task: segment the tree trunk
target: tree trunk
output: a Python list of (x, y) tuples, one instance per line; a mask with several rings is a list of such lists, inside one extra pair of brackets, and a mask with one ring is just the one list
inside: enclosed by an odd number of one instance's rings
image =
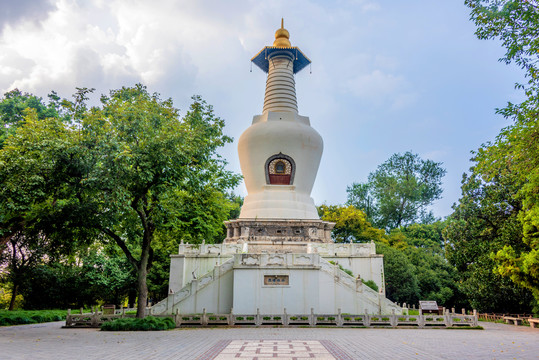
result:
[(138, 270), (138, 294), (137, 311), (136, 318), (144, 318), (146, 315), (146, 309), (148, 294), (147, 283), (146, 279), (147, 275), (147, 261), (141, 261), (141, 265)]
[(146, 309), (148, 298), (147, 277), (149, 257), (150, 257), (150, 251), (151, 235), (149, 232), (145, 232), (144, 236), (145, 238), (142, 245), (141, 257), (138, 270), (138, 295), (137, 314), (137, 318), (144, 318), (146, 315)]
[(18, 293), (18, 284), (13, 284), (13, 288), (11, 297), (10, 304), (8, 310), (13, 312), (14, 308), (16, 297)]

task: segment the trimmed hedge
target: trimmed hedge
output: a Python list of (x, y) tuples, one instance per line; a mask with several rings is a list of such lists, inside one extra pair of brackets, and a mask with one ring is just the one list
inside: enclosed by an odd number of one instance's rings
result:
[(31, 324), (48, 322), (61, 321), (66, 319), (66, 310), (18, 310), (12, 311), (4, 310), (0, 310), (0, 326), (7, 326), (25, 324)]
[(175, 323), (173, 319), (169, 317), (160, 317), (160, 318), (149, 316), (142, 319), (136, 318), (128, 318), (116, 319), (112, 321), (104, 322), (101, 326), (101, 331), (150, 331), (167, 330), (175, 328)]

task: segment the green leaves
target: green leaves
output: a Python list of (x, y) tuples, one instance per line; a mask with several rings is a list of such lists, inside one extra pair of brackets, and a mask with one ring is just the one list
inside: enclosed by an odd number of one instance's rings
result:
[(376, 171), (370, 174), (368, 182), (364, 184), (355, 183), (347, 188), (348, 196), (347, 203), (365, 211), (368, 215), (368, 219), (376, 226), (388, 230), (413, 223), (422, 219), (430, 219), (434, 217), (426, 211), (426, 207), (435, 200), (440, 198), (442, 193), (441, 180), (447, 171), (441, 167), (441, 163), (437, 163), (431, 160), (423, 160), (416, 154), (407, 152), (403, 154), (394, 154), (387, 161), (380, 165)]
[[(513, 120), (514, 124), (502, 130), (494, 143), (489, 143), (481, 147), (474, 158), (473, 177), (482, 180), (476, 187), (485, 194), (485, 199), (490, 199), (489, 204), (477, 212), (490, 222), (481, 233), (495, 239), (494, 246), (490, 248), (491, 260), (496, 274), (531, 290), (539, 304), (539, 277), (535, 269), (539, 266), (539, 262), (535, 255), (539, 248), (539, 197), (537, 193), (539, 186), (539, 127), (538, 123), (539, 105), (539, 5), (536, 0), (523, 1), (511, 0), (467, 0), (466, 4), (472, 9), (471, 17), (478, 27), (476, 33), (480, 39), (500, 39), (507, 52), (500, 60), (506, 63), (514, 62), (524, 70), (527, 84), (517, 84), (516, 88), (524, 90), (526, 100), (519, 104), (508, 103), (506, 107), (496, 111), (504, 116)], [(481, 222), (474, 218), (473, 222)]]
[(348, 206), (322, 205), (317, 208), (322, 220), (326, 221), (335, 222), (335, 226), (332, 232), (335, 242), (369, 242), (373, 240), (381, 240), (384, 234), (383, 230), (374, 228), (367, 220), (365, 213), (351, 205)]
[[(74, 102), (63, 100), (64, 115), (41, 119), (36, 110), (27, 111), (23, 125), (7, 138), (5, 147), (0, 152), (0, 208), (1, 236), (8, 237), (19, 231), (33, 230), (51, 239), (58, 239), (60, 244), (73, 244), (99, 239), (108, 239), (120, 247), (133, 268), (137, 270), (139, 286), (139, 308), (144, 309), (147, 294), (146, 275), (151, 266), (154, 251), (152, 245), (156, 233), (177, 236), (177, 241), (184, 237), (210, 241), (217, 240), (232, 206), (223, 194), (239, 182), (240, 176), (225, 169), (226, 163), (216, 151), (231, 139), (223, 134), (224, 121), (215, 116), (212, 107), (196, 96), (187, 114), (182, 119), (170, 99), (162, 100), (158, 94), (150, 94), (142, 84), (134, 87), (114, 90), (101, 98), (101, 106), (88, 109), (85, 103), (92, 89), (80, 88), (74, 96)], [(59, 98), (53, 96), (53, 109), (58, 110)]]

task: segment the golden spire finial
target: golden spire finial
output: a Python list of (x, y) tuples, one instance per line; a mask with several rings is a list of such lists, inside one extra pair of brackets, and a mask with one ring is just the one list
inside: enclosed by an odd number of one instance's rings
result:
[(281, 28), (276, 31), (275, 36), (275, 40), (273, 44), (273, 46), (278, 47), (291, 47), (291, 42), (290, 44), (289, 37), (290, 37), (289, 32), (285, 29), (284, 28), (284, 18), (282, 18), (281, 21)]

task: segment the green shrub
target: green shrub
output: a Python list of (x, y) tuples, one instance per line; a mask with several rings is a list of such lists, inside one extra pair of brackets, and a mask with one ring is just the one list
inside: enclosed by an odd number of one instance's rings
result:
[[(348, 269), (343, 268), (342, 265), (338, 264), (339, 269), (343, 271), (349, 275), (353, 277), (354, 275), (352, 271)], [(335, 261), (330, 261), (328, 262), (332, 264), (332, 265), (336, 265)]]
[(116, 319), (112, 321), (107, 321), (101, 325), (101, 331), (151, 331), (166, 330), (175, 328), (175, 324), (173, 320), (169, 317), (155, 317), (149, 316), (143, 319), (135, 318), (128, 318)]
[(365, 285), (377, 292), (379, 291), (379, 288), (377, 284), (372, 280), (368, 280), (363, 282)]
[(66, 316), (66, 310), (16, 310), (14, 311), (0, 310), (0, 326), (6, 326), (24, 324), (28, 324), (48, 322), (58, 321), (65, 320)]

